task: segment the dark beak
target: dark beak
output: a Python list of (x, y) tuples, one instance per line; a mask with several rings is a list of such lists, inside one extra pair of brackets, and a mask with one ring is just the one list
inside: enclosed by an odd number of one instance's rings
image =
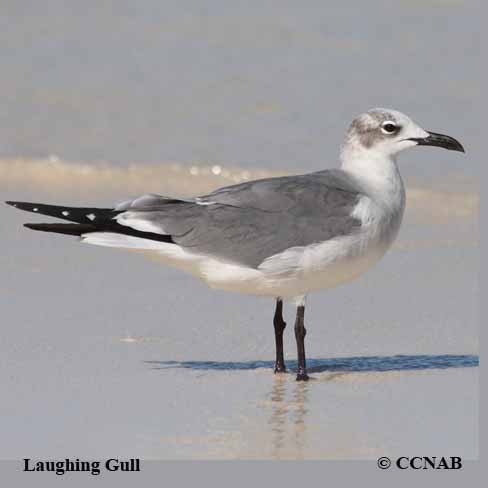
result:
[(425, 138), (414, 138), (408, 139), (414, 141), (419, 145), (433, 146), (442, 147), (449, 150), (459, 151), (464, 153), (465, 151), (463, 147), (460, 142), (453, 138), (449, 136), (437, 133), (432, 132), (428, 132), (429, 136)]

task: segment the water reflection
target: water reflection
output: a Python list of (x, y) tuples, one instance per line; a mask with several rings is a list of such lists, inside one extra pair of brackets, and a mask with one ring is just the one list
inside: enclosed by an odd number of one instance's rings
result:
[[(355, 385), (362, 384), (361, 377), (367, 379), (372, 377), (367, 373), (386, 373), (398, 371), (419, 371), (478, 367), (479, 359), (476, 355), (447, 355), (410, 355), (327, 358), (310, 358), (308, 362), (311, 379), (308, 383), (295, 381), (296, 361), (288, 361), (289, 374), (273, 375), (272, 370), (274, 362), (270, 361), (145, 361), (150, 368), (163, 371), (169, 369), (184, 369), (213, 372), (262, 370), (265, 380), (259, 384), (268, 388), (260, 393), (257, 408), (245, 409), (239, 415), (239, 420), (233, 415), (210, 429), (219, 432), (209, 440), (207, 448), (211, 446), (212, 458), (227, 459), (278, 459), (282, 460), (339, 458), (351, 456), (373, 456), (377, 454), (371, 446), (359, 444), (354, 428), (345, 423), (343, 428), (336, 429), (334, 418), (340, 418), (341, 402), (329, 397), (326, 406), (328, 413), (321, 410), (325, 405), (321, 400), (335, 389), (325, 387), (325, 383), (336, 385), (352, 375)], [(317, 411), (317, 400), (322, 407)], [(329, 434), (325, 437), (320, 433), (325, 431)], [(205, 456), (210, 455), (207, 449)]]
[[(307, 425), (306, 421), (307, 409), (307, 401), (309, 384), (301, 382), (290, 382), (290, 378), (281, 375), (277, 375), (274, 380), (272, 389), (269, 395), (269, 401), (264, 404), (270, 406), (270, 411), (268, 423), (270, 427), (271, 441), (272, 446), (271, 457), (274, 459), (284, 459), (288, 458), (299, 459), (304, 459), (304, 449), (307, 444)], [(287, 395), (291, 392), (291, 398)]]
[[(244, 381), (247, 389), (251, 387), (249, 381), (260, 379), (256, 387), (259, 393), (252, 402), (246, 392), (238, 404), (243, 408), (218, 418), (213, 418), (212, 409), (208, 411), (208, 437), (196, 438), (192, 436), (177, 439), (176, 444), (198, 444), (202, 450), (202, 459), (272, 459), (279, 460), (369, 458), (379, 455), (376, 439), (365, 441), (366, 430), (349, 420), (356, 414), (356, 400), (352, 401), (351, 390), (363, 399), (372, 392), (382, 390), (383, 378), (389, 378), (401, 371), (421, 371), (478, 367), (479, 359), (476, 355), (399, 355), (389, 356), (326, 358), (318, 359), (312, 358), (308, 361), (311, 378), (310, 382), (295, 382), (296, 361), (288, 361), (289, 374), (272, 375), (273, 361), (145, 361), (149, 368), (163, 371), (170, 369), (187, 369), (214, 374), (233, 371), (237, 374), (231, 376), (238, 382)], [(373, 395), (368, 401), (380, 409), (382, 403), (373, 404), (377, 396)], [(389, 441), (389, 434), (382, 432), (382, 442)], [(256, 376), (239, 373), (256, 370)], [(351, 382), (343, 389), (344, 381)], [(225, 375), (226, 383), (230, 375)]]
[(273, 440), (273, 457), (278, 457), (280, 451), (282, 450), (285, 443), (285, 424), (287, 423), (289, 408), (288, 404), (284, 402), (286, 391), (286, 383), (282, 376), (277, 376), (270, 394), (270, 399), (272, 403), (271, 412), (271, 416), (269, 420), (269, 426), (270, 424)]
[(292, 412), (291, 419), (293, 426), (293, 445), (296, 452), (295, 459), (303, 459), (304, 453), (304, 447), (307, 445), (306, 438), (307, 433), (306, 428), (307, 425), (305, 421), (307, 412), (308, 412), (306, 405), (307, 405), (309, 383), (298, 382), (294, 385), (293, 402), (296, 411)]

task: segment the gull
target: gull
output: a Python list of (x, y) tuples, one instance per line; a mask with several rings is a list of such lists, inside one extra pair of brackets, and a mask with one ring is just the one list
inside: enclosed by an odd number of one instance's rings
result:
[(425, 131), (407, 116), (395, 110), (376, 108), (355, 117), (346, 133), (340, 152), (340, 167), (306, 174), (260, 179), (221, 188), (209, 194), (192, 198), (178, 198), (149, 194), (106, 208), (57, 206), (38, 203), (5, 202), (20, 209), (67, 220), (72, 223), (25, 223), (29, 229), (78, 236), (86, 243), (103, 246), (156, 251), (169, 264), (195, 275), (212, 287), (242, 293), (272, 297), (276, 302), (273, 322), (276, 348), (275, 373), (286, 372), (283, 349), (283, 334), (286, 324), (283, 318), (283, 300), (291, 301), (296, 307), (295, 333), (298, 361), (296, 381), (307, 381), (304, 314), (306, 297), (310, 292), (337, 286), (357, 278), (380, 260), (393, 243), (401, 225), (406, 200), (404, 186), (397, 163), (397, 155), (403, 150), (417, 146), (436, 146), (464, 153), (463, 145), (451, 136)]

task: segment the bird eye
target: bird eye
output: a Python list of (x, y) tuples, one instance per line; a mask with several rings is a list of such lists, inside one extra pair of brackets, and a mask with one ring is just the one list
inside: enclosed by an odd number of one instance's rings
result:
[(388, 121), (383, 123), (381, 129), (383, 133), (387, 134), (391, 134), (395, 133), (398, 129), (398, 127), (395, 123)]

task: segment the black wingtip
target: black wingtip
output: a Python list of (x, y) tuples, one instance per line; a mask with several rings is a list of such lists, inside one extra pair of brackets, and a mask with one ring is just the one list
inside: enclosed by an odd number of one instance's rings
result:
[(29, 202), (9, 201), (5, 201), (6, 204), (22, 210), (37, 212), (38, 208), (40, 204), (38, 204)]
[(31, 230), (35, 230), (39, 231), (39, 230), (43, 231), (47, 230), (47, 228), (46, 226), (50, 224), (44, 224), (28, 223), (24, 223), (23, 226)]
[(25, 223), (23, 226), (31, 230), (47, 232), (76, 236), (80, 236), (86, 233), (92, 232), (96, 231), (96, 227), (92, 225), (88, 224), (73, 224), (51, 223)]

